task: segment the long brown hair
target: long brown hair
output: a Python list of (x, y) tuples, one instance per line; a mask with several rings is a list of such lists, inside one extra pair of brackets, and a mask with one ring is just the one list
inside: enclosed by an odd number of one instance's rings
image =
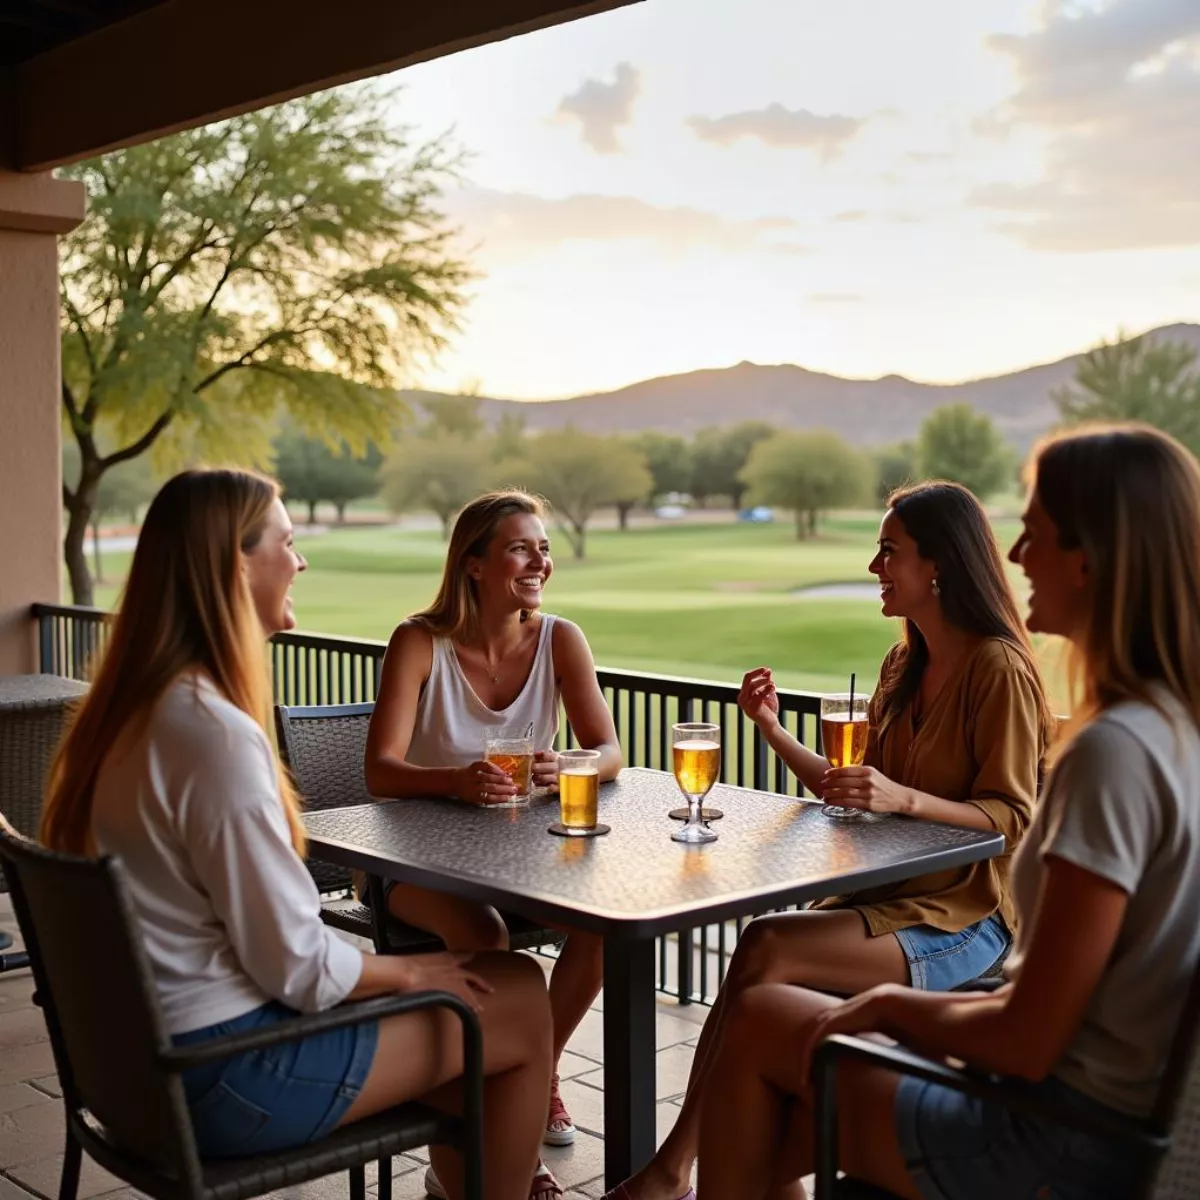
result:
[(424, 627), (434, 636), (460, 641), (469, 639), (478, 629), (479, 600), (476, 583), (466, 569), (467, 559), (484, 556), (503, 518), (518, 514), (529, 514), (544, 520), (546, 507), (539, 498), (521, 491), (509, 489), (486, 493), (469, 502), (458, 514), (451, 534), (439, 591), (432, 604), (425, 609), (413, 614), (410, 619)]
[[(137, 543), (123, 596), (93, 681), (52, 766), (40, 837), (48, 847), (78, 854), (89, 853), (91, 818), (96, 780), (107, 753), (129, 729), (146, 720), (167, 688), (184, 672), (195, 668), (209, 677), (222, 696), (252, 718), (270, 735), (270, 686), (264, 649), (264, 634), (241, 566), (241, 555), (256, 547), (280, 488), (272, 481), (251, 471), (189, 470), (167, 481), (150, 504)], [(304, 837), (295, 791), (280, 771), (280, 789), (295, 848), (303, 853)]]
[(1046, 438), (1034, 449), (1028, 470), (1029, 482), (1058, 533), (1062, 549), (1082, 549), (1089, 577), (1090, 605), (1081, 630), (1071, 638), (1076, 680), (1084, 692), (1073, 725), (1112, 705), (1131, 699), (1156, 705), (1153, 684), (1165, 685), (1200, 726), (1200, 469), (1194, 456), (1173, 438), (1149, 426), (1131, 423), (1083, 427)]
[[(987, 517), (975, 496), (960, 484), (937, 480), (895, 490), (887, 503), (914, 542), (921, 557), (936, 564), (941, 607), (946, 620), (956, 628), (974, 636), (1000, 639), (1008, 644), (1025, 665), (1035, 685), (1043, 746), (1049, 741), (1054, 724), (1041, 675), (1007, 578)], [(881, 734), (914, 698), (929, 660), (928, 644), (915, 622), (904, 619), (902, 646), (889, 658), (889, 668), (880, 682)]]

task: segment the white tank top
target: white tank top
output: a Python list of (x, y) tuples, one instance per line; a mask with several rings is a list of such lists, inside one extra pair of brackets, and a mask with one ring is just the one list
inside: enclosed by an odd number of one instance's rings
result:
[(451, 639), (434, 637), (431, 671), (419, 699), (414, 729), (406, 759), (412, 765), (426, 767), (461, 767), (483, 758), (485, 737), (490, 731), (519, 730), (522, 734), (532, 726), (535, 751), (551, 748), (558, 729), (559, 692), (554, 666), (552, 644), (553, 615), (543, 614), (532, 668), (522, 690), (510, 706), (499, 711), (488, 708), (477, 695), (464, 675)]

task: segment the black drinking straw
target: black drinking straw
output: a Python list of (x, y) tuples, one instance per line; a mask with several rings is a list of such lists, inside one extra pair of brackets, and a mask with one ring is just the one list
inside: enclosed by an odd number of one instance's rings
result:
[(855, 683), (856, 676), (853, 671), (850, 678), (849, 720), (853, 721), (854, 717), (854, 705)]

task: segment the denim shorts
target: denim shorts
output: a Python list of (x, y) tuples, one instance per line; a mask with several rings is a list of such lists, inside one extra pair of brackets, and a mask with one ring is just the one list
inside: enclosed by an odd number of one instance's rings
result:
[[(325, 1136), (337, 1125), (360, 1092), (370, 1070), (378, 1042), (378, 1021), (365, 1023), (246, 1053), (185, 1071), (182, 1077), (200, 1157), (204, 1158), (256, 1155), (298, 1146)], [(172, 1037), (176, 1046), (194, 1045), (224, 1034), (248, 1031), (296, 1016), (295, 1011), (275, 1001), (239, 1017)]]
[(1011, 937), (1002, 919), (993, 915), (958, 932), (948, 933), (926, 925), (920, 925), (896, 931), (894, 935), (899, 942), (908, 962), (911, 986), (919, 990), (948, 991), (962, 984), (978, 978), (1005, 954), (1011, 943)]
[[(1146, 1171), (1123, 1146), (1043, 1120), (1022, 1116), (980, 1099), (911, 1077), (902, 1079), (895, 1098), (894, 1115), (897, 1141), (919, 1195), (925, 1200), (1126, 1200), (1137, 1193)], [(1028, 1087), (1030, 1091), (1064, 1111), (1099, 1112), (1107, 1107), (1051, 1077)]]

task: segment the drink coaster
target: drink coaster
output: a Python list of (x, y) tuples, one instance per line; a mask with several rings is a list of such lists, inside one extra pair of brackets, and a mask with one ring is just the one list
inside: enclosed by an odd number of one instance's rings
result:
[[(707, 822), (721, 819), (724, 815), (724, 811), (716, 808), (702, 807), (701, 812), (701, 820)], [(687, 807), (681, 807), (670, 811), (668, 815), (672, 820), (686, 821), (690, 815)]]
[(560, 836), (581, 838), (582, 837), (595, 837), (607, 834), (611, 831), (611, 826), (599, 822), (593, 829), (583, 829), (564, 826), (561, 822), (554, 822), (548, 828), (548, 832)]

